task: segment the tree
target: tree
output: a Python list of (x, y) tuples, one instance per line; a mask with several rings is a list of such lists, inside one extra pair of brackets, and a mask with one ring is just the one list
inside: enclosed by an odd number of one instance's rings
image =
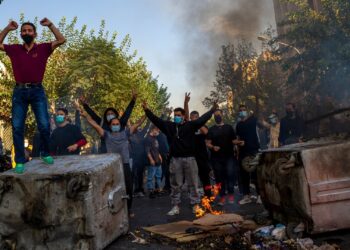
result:
[[(76, 29), (77, 17), (68, 24), (66, 19), (62, 18), (58, 25), (59, 29), (67, 39), (67, 44), (55, 50), (48, 62), (44, 82), (49, 102), (52, 107), (62, 105), (71, 109), (73, 100), (83, 94), (87, 96), (92, 107), (101, 113), (106, 107), (113, 106), (121, 110), (126, 107), (131, 98), (131, 89), (137, 89), (141, 98), (148, 99), (150, 107), (156, 108), (166, 107), (170, 96), (167, 92), (167, 88), (159, 84), (157, 79), (153, 77), (142, 58), (137, 58), (136, 52), (129, 52), (131, 43), (130, 37), (126, 36), (118, 44), (116, 32), (111, 35), (105, 29), (105, 24), (103, 20), (97, 33), (93, 30), (87, 31), (85, 24), (81, 29)], [(9, 58), (2, 52), (0, 58), (9, 73), (7, 76), (0, 78), (0, 96), (2, 104), (0, 108), (0, 119), (10, 121), (11, 96), (13, 85), (12, 72)], [(43, 42), (53, 40), (53, 34), (45, 28), (38, 36), (37, 40)], [(20, 43), (18, 30), (10, 33), (7, 39), (9, 43)], [(32, 134), (36, 128), (32, 114), (27, 123), (28, 133)], [(133, 115), (133, 119), (138, 119), (143, 113), (141, 107), (137, 106)], [(25, 17), (21, 14), (20, 23), (24, 23)], [(35, 17), (34, 24), (39, 22)]]
[[(230, 44), (222, 47), (222, 53), (219, 59), (218, 68), (216, 75), (216, 80), (214, 83), (214, 90), (203, 102), (208, 108), (213, 100), (219, 100), (219, 103), (224, 104), (222, 108), (226, 110), (226, 119), (232, 122), (233, 115), (237, 112), (239, 104), (244, 104), (256, 113), (264, 111), (269, 112), (277, 106), (281, 106), (281, 99), (276, 97), (281, 96), (279, 87), (281, 82), (281, 78), (276, 77), (282, 75), (278, 71), (279, 67), (277, 65), (276, 59), (268, 50), (266, 46), (264, 48), (265, 52), (258, 56), (251, 43), (245, 41), (241, 41), (236, 45)], [(275, 101), (270, 101), (275, 97)]]
[[(322, 7), (320, 11), (315, 11), (308, 5), (307, 1), (295, 0), (286, 0), (294, 4), (298, 7), (296, 11), (289, 13), (287, 23), (290, 28), (289, 32), (274, 39), (270, 42), (287, 41), (290, 47), (285, 47), (279, 51), (283, 56), (284, 69), (288, 72), (288, 81), (294, 90), (290, 92), (301, 99), (306, 100), (306, 104), (310, 104), (314, 98), (314, 94), (318, 93), (325, 96), (329, 95), (340, 102), (346, 103), (349, 95), (350, 73), (350, 24), (349, 20), (350, 16), (350, 2), (347, 0), (321, 0)], [(300, 50), (300, 54), (291, 52), (292, 46)]]

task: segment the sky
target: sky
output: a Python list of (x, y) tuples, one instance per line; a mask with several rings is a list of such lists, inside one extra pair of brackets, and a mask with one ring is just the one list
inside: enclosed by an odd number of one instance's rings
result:
[[(46, 17), (57, 24), (62, 17), (66, 17), (68, 22), (76, 16), (78, 20), (77, 26), (87, 25), (89, 29), (98, 29), (101, 20), (106, 20), (106, 30), (118, 33), (120, 42), (125, 35), (130, 34), (132, 41), (132, 49), (137, 51), (139, 56), (143, 57), (154, 76), (158, 76), (159, 81), (166, 86), (171, 94), (170, 105), (174, 107), (183, 105), (185, 92), (191, 92), (191, 109), (204, 110), (201, 102), (206, 93), (199, 91), (198, 85), (194, 85), (191, 81), (195, 76), (189, 74), (190, 63), (193, 56), (184, 48), (190, 43), (185, 20), (186, 16), (191, 17), (192, 13), (197, 14), (195, 10), (189, 10), (189, 3), (213, 3), (220, 6), (220, 2), (228, 2), (224, 0), (187, 0), (186, 5), (184, 0), (106, 0), (100, 1), (84, 0), (67, 0), (53, 1), (33, 0), (29, 1), (17, 0), (4, 0), (0, 6), (0, 25), (5, 27), (10, 19), (19, 20), (20, 13), (24, 13), (27, 20), (32, 21), (36, 15), (39, 19)], [(269, 10), (273, 8), (272, 0), (227, 0), (233, 3), (241, 1), (264, 1), (265, 9), (259, 28), (261, 32), (270, 25), (275, 25), (274, 16), (269, 14)], [(207, 80), (206, 86), (210, 86), (215, 76), (215, 70), (211, 68), (212, 78)], [(193, 29), (199, 29), (193, 23)]]

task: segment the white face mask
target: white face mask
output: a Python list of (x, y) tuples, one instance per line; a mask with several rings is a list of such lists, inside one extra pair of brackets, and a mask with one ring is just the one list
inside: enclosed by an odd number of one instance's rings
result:
[(113, 114), (110, 114), (106, 116), (107, 121), (109, 122), (113, 119), (117, 117)]

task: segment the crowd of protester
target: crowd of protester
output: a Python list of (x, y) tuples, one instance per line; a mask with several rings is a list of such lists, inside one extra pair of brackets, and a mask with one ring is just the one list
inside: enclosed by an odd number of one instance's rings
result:
[[(280, 120), (278, 114), (274, 111), (269, 115), (267, 120), (259, 118), (244, 105), (240, 105), (235, 124), (225, 123), (223, 111), (215, 104), (208, 112), (201, 116), (197, 111), (189, 111), (190, 95), (186, 93), (184, 107), (174, 108), (172, 121), (169, 113), (157, 118), (148, 107), (146, 102), (142, 103), (146, 114), (133, 124), (129, 120), (137, 100), (137, 94), (133, 92), (132, 99), (121, 116), (115, 108), (109, 106), (101, 116), (90, 107), (85, 98), (81, 98), (74, 103), (76, 111), (73, 123), (66, 108), (58, 108), (53, 116), (53, 122), (49, 146), (51, 156), (81, 154), (81, 148), (87, 144), (87, 140), (81, 131), (80, 116), (86, 119), (87, 123), (95, 129), (100, 138), (99, 147), (95, 153), (118, 153), (122, 158), (126, 189), (130, 198), (128, 204), (130, 210), (133, 197), (142, 197), (146, 195), (151, 199), (170, 194), (172, 208), (167, 215), (175, 215), (180, 213), (181, 195), (187, 190), (190, 200), (190, 204), (195, 208), (203, 195), (210, 197), (212, 184), (220, 184), (220, 189), (217, 204), (222, 206), (227, 203), (232, 204), (236, 202), (241, 205), (254, 202), (260, 203), (256, 172), (246, 170), (244, 160), (247, 156), (253, 158), (262, 149), (273, 148), (301, 141), (303, 134), (303, 121), (297, 113), (294, 104), (290, 103), (286, 104), (286, 116)], [(31, 156), (35, 156), (36, 148), (40, 147), (40, 141), (37, 132), (33, 139), (34, 145)], [(262, 147), (260, 130), (264, 130), (266, 134), (266, 147)], [(212, 126), (206, 125), (213, 115)]]
[[(260, 202), (257, 196), (251, 194), (250, 184), (254, 183), (257, 190), (256, 174), (245, 171), (242, 162), (246, 156), (255, 156), (261, 148), (258, 128), (269, 130), (267, 147), (271, 148), (299, 141), (302, 136), (302, 120), (296, 113), (294, 104), (287, 104), (286, 109), (287, 115), (280, 122), (276, 112), (272, 112), (267, 121), (263, 120), (259, 121), (252, 113), (248, 112), (244, 105), (240, 105), (236, 126), (224, 122), (222, 110), (214, 108), (201, 117), (197, 111), (189, 112), (188, 104), (191, 97), (186, 93), (184, 108), (178, 108), (174, 110), (174, 122), (166, 113), (159, 119), (145, 106), (146, 115), (134, 124), (130, 124), (129, 119), (136, 102), (137, 95), (133, 92), (132, 99), (120, 118), (117, 110), (111, 107), (107, 108), (101, 118), (87, 103), (84, 97), (74, 104), (77, 110), (73, 124), (66, 108), (58, 108), (54, 114), (49, 146), (51, 155), (56, 156), (80, 154), (81, 148), (87, 144), (87, 140), (81, 131), (80, 115), (86, 118), (87, 122), (95, 129), (100, 137), (99, 147), (96, 153), (119, 153), (123, 160), (126, 187), (129, 195), (129, 207), (131, 207), (132, 197), (142, 197), (148, 194), (149, 198), (155, 198), (159, 195), (171, 195), (173, 208), (168, 215), (178, 214), (183, 186), (187, 187), (189, 193), (191, 205), (195, 206), (200, 200), (201, 195), (211, 196), (211, 185), (220, 183), (220, 191), (218, 205), (231, 204), (235, 203), (235, 187), (243, 198), (237, 202), (241, 205), (255, 201)], [(33, 138), (33, 149), (27, 160), (38, 155), (40, 144), (38, 131)], [(204, 124), (214, 115), (215, 124), (209, 127)], [(147, 123), (142, 127), (147, 115)]]
[[(118, 153), (122, 159), (126, 190), (129, 197), (127, 208), (131, 209), (133, 196), (144, 196), (146, 185), (149, 197), (154, 198), (160, 194), (169, 193), (173, 207), (167, 215), (175, 215), (180, 213), (179, 205), (185, 186), (189, 196), (190, 204), (195, 208), (203, 195), (211, 196), (211, 184), (217, 184), (221, 187), (217, 204), (235, 203), (235, 194), (242, 198), (237, 202), (242, 205), (253, 202), (259, 202), (257, 179), (256, 172), (246, 168), (247, 159), (253, 159), (261, 149), (295, 143), (301, 141), (303, 136), (303, 121), (296, 111), (295, 105), (291, 103), (286, 105), (286, 116), (280, 120), (278, 114), (273, 111), (266, 122), (248, 110), (245, 105), (240, 105), (236, 123), (225, 122), (223, 112), (215, 102), (212, 108), (202, 115), (195, 111), (189, 112), (190, 95), (186, 93), (184, 107), (174, 108), (172, 121), (169, 114), (164, 114), (160, 117), (156, 116), (148, 107), (146, 102), (141, 103), (146, 115), (133, 124), (129, 119), (136, 104), (137, 94), (133, 92), (131, 101), (123, 113), (119, 114), (120, 107), (108, 107), (102, 115), (94, 111), (88, 104), (85, 98), (81, 98), (75, 102), (76, 111), (74, 125), (65, 107), (58, 108), (50, 121), (45, 91), (42, 83), (48, 59), (54, 50), (64, 43), (66, 39), (49, 19), (43, 18), (39, 24), (50, 29), (56, 40), (46, 43), (35, 43), (36, 27), (33, 23), (26, 22), (21, 25), (20, 32), (24, 44), (3, 44), (4, 40), (8, 33), (17, 29), (19, 24), (12, 20), (0, 33), (0, 49), (6, 53), (11, 60), (15, 81), (12, 102), (12, 122), (13, 132), (15, 172), (19, 175), (25, 171), (25, 162), (39, 155), (46, 164), (54, 164), (54, 156), (81, 154), (81, 148), (87, 144), (87, 140), (81, 131), (80, 116), (84, 117), (89, 125), (96, 131), (100, 138), (99, 148), (94, 153)], [(30, 104), (38, 125), (33, 141), (32, 155), (27, 154), (24, 138), (25, 119)], [(215, 124), (211, 126), (207, 125), (213, 114)], [(255, 184), (255, 191), (253, 192), (251, 184)], [(148, 117), (147, 125), (142, 125)]]

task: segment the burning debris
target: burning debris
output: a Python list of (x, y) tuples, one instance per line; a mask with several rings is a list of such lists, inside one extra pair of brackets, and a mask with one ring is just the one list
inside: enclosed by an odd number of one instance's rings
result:
[(208, 213), (215, 215), (218, 215), (223, 214), (223, 211), (218, 211), (213, 209), (212, 205), (218, 195), (221, 188), (221, 184), (220, 183), (215, 185), (205, 187), (205, 189), (211, 189), (211, 192), (213, 194), (209, 197), (205, 196), (201, 199), (201, 205), (197, 205), (195, 208), (195, 213), (197, 218), (204, 216), (207, 212)]

